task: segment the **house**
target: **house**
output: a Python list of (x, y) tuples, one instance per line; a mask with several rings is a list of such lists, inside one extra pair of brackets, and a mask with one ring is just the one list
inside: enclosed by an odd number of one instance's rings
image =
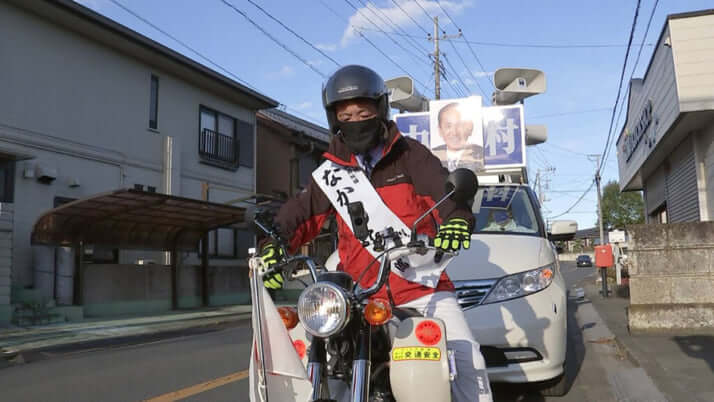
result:
[[(60, 300), (56, 266), (71, 257), (66, 249), (30, 244), (33, 225), (44, 212), (70, 201), (123, 188), (219, 203), (256, 193), (256, 110), (273, 108), (279, 103), (160, 44), (69, 0), (45, 1), (4, 0), (0, 2), (0, 196), (0, 324), (8, 321), (14, 304), (28, 300)], [(86, 244), (80, 258), (88, 264), (85, 281), (84, 315), (170, 310), (165, 281), (165, 253), (98, 247)], [(253, 241), (253, 233), (247, 230), (233, 227), (213, 231), (207, 242), (212, 267), (223, 269), (203, 276), (212, 280), (212, 304), (235, 303), (248, 297), (245, 289), (247, 273), (236, 269), (237, 264), (245, 263), (247, 248)], [(201, 305), (195, 289), (202, 276), (188, 270), (179, 283), (179, 308)], [(200, 263), (197, 253), (181, 253), (180, 260), (187, 267)]]
[(669, 15), (663, 25), (644, 77), (631, 80), (627, 110), (627, 119), (616, 142), (621, 191), (644, 191), (646, 225), (627, 225), (630, 284), (630, 305), (628, 309), (628, 326), (632, 331), (714, 328), (714, 272), (710, 269), (714, 246), (714, 122), (714, 42), (714, 9)]
[[(312, 172), (317, 168), (332, 137), (327, 129), (277, 109), (266, 109), (258, 112), (257, 163), (257, 190), (259, 194), (271, 195), (283, 200), (296, 195), (306, 187), (310, 180)], [(324, 263), (335, 249), (336, 239), (336, 226), (333, 218), (326, 222), (323, 233), (300, 252), (313, 256), (318, 263)]]
[(714, 130), (714, 63), (708, 50), (714, 48), (714, 9), (669, 15), (660, 35), (644, 77), (631, 80), (627, 110), (627, 117), (616, 144), (619, 165), (620, 185), (622, 191), (643, 191), (647, 223), (672, 223), (709, 221), (714, 219)]

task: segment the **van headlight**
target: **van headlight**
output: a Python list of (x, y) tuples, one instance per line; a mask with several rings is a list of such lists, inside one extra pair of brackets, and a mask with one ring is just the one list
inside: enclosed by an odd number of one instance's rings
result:
[(542, 290), (549, 286), (552, 282), (554, 274), (554, 264), (550, 264), (540, 268), (503, 277), (496, 284), (490, 292), (482, 304), (494, 303), (525, 296)]
[(348, 322), (350, 309), (349, 301), (344, 292), (341, 288), (334, 284), (329, 282), (317, 282), (306, 288), (301, 294), (298, 301), (297, 307), (299, 319), (306, 331), (315, 336), (325, 338), (333, 335), (342, 330)]

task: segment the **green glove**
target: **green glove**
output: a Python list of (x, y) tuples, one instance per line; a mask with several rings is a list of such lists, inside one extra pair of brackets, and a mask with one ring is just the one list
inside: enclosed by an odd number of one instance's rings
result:
[[(264, 267), (267, 269), (273, 268), (278, 262), (282, 260), (284, 256), (282, 249), (274, 242), (268, 242), (263, 247), (260, 254)], [(269, 289), (278, 289), (282, 288), (284, 280), (282, 274), (277, 271), (263, 276), (263, 282), (265, 287)]]
[(471, 232), (468, 220), (461, 218), (453, 218), (448, 220), (445, 224), (440, 227), (439, 231), (434, 240), (434, 246), (444, 251), (453, 252), (457, 251), (462, 248), (467, 249), (470, 247)]

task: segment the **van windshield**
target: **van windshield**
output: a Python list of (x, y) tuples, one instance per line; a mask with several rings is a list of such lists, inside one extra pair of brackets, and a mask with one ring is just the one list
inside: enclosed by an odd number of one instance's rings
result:
[[(480, 189), (475, 201), (474, 211), (475, 225), (473, 233), (497, 233), (538, 235), (540, 231), (538, 221), (527, 191), (519, 186), (491, 186)], [(480, 206), (476, 206), (480, 198)]]

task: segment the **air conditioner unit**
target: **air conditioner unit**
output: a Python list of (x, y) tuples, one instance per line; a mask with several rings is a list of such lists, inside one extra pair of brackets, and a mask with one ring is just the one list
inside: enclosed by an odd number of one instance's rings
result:
[(58, 174), (56, 168), (55, 168), (40, 164), (36, 166), (35, 175), (38, 181), (39, 182), (45, 184), (50, 184), (57, 179)]

